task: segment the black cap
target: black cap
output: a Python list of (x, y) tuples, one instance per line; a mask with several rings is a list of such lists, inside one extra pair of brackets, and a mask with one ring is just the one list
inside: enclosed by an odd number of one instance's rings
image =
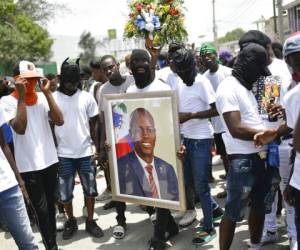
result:
[(255, 43), (260, 45), (266, 48), (268, 44), (271, 44), (271, 40), (267, 35), (262, 32), (258, 30), (251, 30), (247, 32), (239, 39), (239, 45), (242, 50), (248, 43)]

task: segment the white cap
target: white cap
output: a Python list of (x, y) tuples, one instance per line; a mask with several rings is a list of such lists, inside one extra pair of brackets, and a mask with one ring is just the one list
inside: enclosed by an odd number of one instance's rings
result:
[(26, 61), (20, 61), (19, 66), (19, 68), (20, 76), (26, 78), (41, 78), (42, 76), (42, 74), (38, 72), (35, 66), (32, 62)]

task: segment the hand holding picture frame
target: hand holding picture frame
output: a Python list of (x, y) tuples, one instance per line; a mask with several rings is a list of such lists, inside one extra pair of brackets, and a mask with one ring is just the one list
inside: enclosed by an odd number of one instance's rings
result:
[(129, 94), (105, 95), (106, 102), (105, 113), (106, 132), (108, 143), (112, 146), (109, 155), (110, 171), (112, 187), (112, 195), (114, 200), (140, 204), (149, 206), (167, 208), (177, 210), (185, 210), (185, 196), (182, 165), (176, 154), (180, 147), (179, 128), (177, 105), (177, 98), (174, 91), (164, 91), (162, 92), (139, 93)]

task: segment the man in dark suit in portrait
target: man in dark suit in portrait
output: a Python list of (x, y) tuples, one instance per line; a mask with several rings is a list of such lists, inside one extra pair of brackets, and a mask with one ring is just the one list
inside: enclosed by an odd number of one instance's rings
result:
[(156, 139), (156, 131), (153, 117), (150, 112), (143, 108), (137, 108), (132, 112), (130, 120), (130, 134), (134, 144), (134, 150), (118, 160), (118, 170), (120, 190), (120, 194), (125, 194), (166, 200), (179, 201), (177, 178), (173, 166), (154, 155), (154, 150)]

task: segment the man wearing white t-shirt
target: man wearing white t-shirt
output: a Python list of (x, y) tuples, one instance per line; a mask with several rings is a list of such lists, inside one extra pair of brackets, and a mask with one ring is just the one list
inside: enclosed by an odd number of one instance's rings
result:
[[(106, 55), (101, 58), (100, 64), (104, 74), (107, 77), (108, 81), (101, 86), (98, 99), (99, 101), (99, 107), (101, 126), (101, 133), (102, 135), (100, 143), (99, 152), (100, 158), (107, 160), (107, 153), (105, 149), (105, 144), (106, 136), (104, 115), (104, 111), (106, 107), (106, 103), (103, 95), (110, 94), (119, 94), (127, 92), (128, 87), (134, 84), (134, 80), (133, 76), (129, 75), (121, 75), (119, 69), (119, 64), (114, 57), (110, 55)], [(105, 204), (103, 208), (110, 208), (115, 205), (117, 214), (116, 218), (119, 225), (114, 227), (113, 236), (118, 239), (124, 238), (126, 232), (125, 203), (116, 201), (111, 201)], [(111, 192), (110, 181), (110, 175), (108, 167), (107, 169), (104, 169), (107, 183), (107, 189)], [(117, 155), (122, 155), (128, 153), (123, 151), (121, 152), (117, 152)]]
[[(98, 151), (99, 157), (99, 161), (106, 162), (108, 158), (107, 153), (105, 149), (105, 144), (106, 136), (104, 114), (105, 106), (105, 102), (104, 95), (109, 94), (116, 94), (125, 93), (127, 89), (130, 85), (134, 83), (134, 78), (130, 75), (121, 75), (119, 70), (120, 66), (114, 57), (110, 55), (104, 55), (100, 61), (100, 65), (104, 75), (108, 80), (100, 87), (99, 92), (97, 98), (99, 107), (100, 125), (100, 134), (101, 134), (99, 142), (99, 146)], [(110, 194), (111, 190), (110, 174), (109, 173), (108, 164), (105, 164), (106, 168), (104, 169), (105, 177), (107, 184), (107, 189), (106, 194)], [(110, 208), (114, 206), (114, 202), (110, 201), (104, 205), (104, 209)]]
[[(193, 185), (196, 193), (200, 200), (203, 213), (203, 225), (197, 228), (193, 240), (193, 244), (200, 246), (210, 241), (216, 236), (216, 232), (213, 226), (213, 210), (217, 209), (218, 205), (211, 196), (210, 189), (208, 182), (210, 172), (211, 150), (213, 139), (213, 128), (208, 118), (219, 115), (215, 107), (215, 93), (208, 79), (197, 73), (195, 60), (192, 52), (186, 49), (180, 49), (175, 52), (173, 56), (173, 61), (176, 72), (183, 82), (179, 88), (179, 111), (181, 127), (181, 132), (184, 138), (184, 144), (187, 150), (184, 160), (184, 169), (185, 185), (187, 188)], [(195, 211), (194, 205), (188, 204), (188, 210)], [(185, 192), (189, 197), (189, 191)], [(192, 199), (187, 199), (189, 203)], [(222, 210), (219, 215), (222, 216)]]
[[(263, 33), (259, 31), (254, 30), (246, 33), (240, 38), (239, 45), (242, 46), (250, 41), (258, 44), (264, 47), (267, 51), (269, 63), (268, 68), (272, 75), (265, 77), (260, 77), (259, 79), (254, 85), (252, 90), (257, 100), (259, 113), (267, 128), (274, 128), (280, 125), (280, 116), (274, 116), (270, 111), (281, 103), (291, 81), (291, 75), (285, 62), (273, 57), (273, 53), (271, 43), (271, 39)], [(289, 134), (282, 137), (279, 145), (277, 146), (279, 140), (273, 142), (267, 147), (278, 147), (278, 156), (279, 162), (275, 163), (268, 160), (272, 179), (272, 187), (269, 194), (270, 199), (268, 199), (266, 214), (265, 219), (263, 235), (261, 240), (262, 244), (266, 244), (274, 242), (278, 239), (277, 226), (277, 205), (279, 201), (278, 196), (279, 192), (284, 190), (288, 182), (292, 166), (289, 162), (291, 151), (290, 145), (292, 138), (292, 134)], [(291, 242), (296, 242), (296, 230), (294, 221), (295, 213), (294, 208), (285, 203), (286, 212), (287, 232)], [(281, 114), (283, 112), (277, 112), (277, 114)], [(280, 190), (278, 193), (279, 186), (280, 184)], [(294, 247), (298, 248), (294, 243)]]
[[(218, 87), (216, 104), (224, 126), (227, 132), (223, 136), (229, 160), (229, 170), (227, 180), (227, 185), (228, 199), (226, 200), (225, 213), (220, 226), (220, 237), (219, 242), (221, 250), (226, 250), (230, 249), (234, 234), (236, 222), (241, 221), (244, 216), (245, 209), (248, 204), (248, 199), (251, 199), (251, 207), (248, 220), (250, 235), (251, 248), (256, 250), (261, 249), (260, 241), (262, 235), (265, 212), (265, 207), (264, 200), (266, 195), (270, 188), (265, 159), (266, 153), (264, 148), (256, 148), (252, 141), (255, 134), (260, 132), (265, 131), (265, 126), (258, 112), (258, 107), (257, 102), (252, 92), (253, 84), (257, 81), (260, 76), (267, 76), (271, 74), (267, 68), (268, 60), (267, 53), (263, 46), (249, 42), (240, 52), (232, 72), (232, 76), (226, 78)], [(276, 138), (276, 132), (272, 130), (266, 130), (269, 137)]]
[[(283, 54), (288, 65), (290, 66), (293, 79), (291, 85), (295, 87), (288, 91), (284, 98), (283, 104), (285, 109), (286, 117), (286, 127), (294, 130), (294, 146), (296, 150), (296, 154), (292, 171), (293, 171), (287, 187), (284, 192), (285, 196), (285, 200), (291, 205), (295, 206), (295, 222), (297, 234), (297, 242), (299, 245), (300, 239), (300, 170), (300, 163), (299, 142), (300, 134), (299, 136), (300, 104), (300, 69), (299, 65), (300, 55), (300, 33), (298, 32), (293, 34), (285, 41), (283, 49)], [(292, 240), (290, 243), (296, 245)], [(293, 202), (292, 203), (290, 197), (291, 197)]]
[[(64, 122), (62, 113), (53, 98), (50, 88), (50, 81), (46, 79), (42, 79), (40, 74), (36, 70), (33, 63), (26, 61), (21, 61), (18, 66), (14, 69), (14, 76), (17, 80), (20, 79), (25, 82), (26, 90), (25, 99), (26, 109), (22, 115), (27, 115), (27, 122), (25, 122), (17, 111), (18, 107), (18, 101), (20, 97), (17, 91), (12, 92), (12, 94), (1, 99), (1, 104), (6, 117), (12, 128), (16, 163), (19, 171), (25, 183), (29, 196), (37, 215), (38, 223), (45, 247), (52, 250), (58, 249), (56, 241), (56, 232), (55, 209), (58, 162), (57, 155), (51, 129), (49, 124), (49, 120), (57, 126), (61, 126)], [(38, 81), (40, 81), (40, 86), (42, 93), (36, 93), (35, 89)]]
[[(155, 79), (155, 74), (154, 70), (151, 66), (150, 58), (147, 52), (144, 50), (137, 49), (132, 51), (130, 63), (133, 76), (135, 80), (135, 85), (131, 85), (127, 90), (126, 93), (143, 93), (155, 91), (163, 91), (170, 90), (170, 87), (166, 84), (159, 80)], [(178, 227), (171, 214), (170, 210), (162, 208), (157, 208), (156, 211), (157, 217), (156, 222), (154, 226), (154, 237), (150, 241), (150, 245), (149, 250), (162, 250), (166, 248), (166, 243), (165, 245), (166, 238), (165, 234), (168, 233), (168, 238), (177, 234), (178, 234)]]
[[(0, 205), (0, 222), (7, 226), (19, 249), (37, 250), (38, 247), (34, 240), (34, 236), (30, 224), (22, 193), (22, 191), (24, 195), (28, 200), (28, 195), (26, 191), (25, 185), (19, 173), (11, 152), (8, 145), (5, 142), (3, 135), (2, 129), (0, 129)], [(25, 87), (23, 82), (16, 81), (15, 85), (19, 95), (17, 114), (19, 115), (26, 114), (24, 111), (26, 108), (24, 100), (25, 92)], [(6, 122), (2, 109), (0, 109), (0, 127)], [(24, 119), (26, 119), (25, 115)]]
[[(201, 46), (200, 51), (200, 55), (201, 59), (204, 64), (208, 69), (203, 75), (208, 78), (215, 92), (216, 92), (219, 85), (225, 78), (231, 75), (232, 68), (227, 67), (217, 63), (218, 56), (216, 48), (212, 44), (206, 43)], [(214, 129), (214, 140), (216, 147), (216, 153), (221, 156), (226, 174), (219, 177), (225, 178), (228, 171), (228, 165), (229, 165), (226, 151), (224, 143), (222, 138), (222, 134), (226, 131), (221, 121), (221, 118), (218, 116), (211, 118), (212, 125)], [(218, 198), (225, 198), (227, 194), (225, 190), (217, 195)]]
[(97, 238), (104, 236), (102, 230), (93, 219), (95, 199), (97, 195), (96, 175), (96, 170), (91, 161), (91, 157), (93, 154), (91, 140), (95, 140), (95, 124), (98, 114), (98, 107), (96, 102), (92, 95), (84, 91), (80, 90), (80, 72), (79, 65), (75, 64), (69, 64), (66, 59), (61, 66), (61, 73), (60, 86), (54, 96), (57, 103), (63, 112), (65, 119), (64, 125), (60, 127), (55, 126), (54, 130), (57, 144), (57, 152), (60, 163), (60, 168), (58, 172), (60, 193), (60, 200), (64, 205), (68, 219), (65, 224), (63, 234), (63, 240), (70, 239), (78, 229), (77, 221), (73, 214), (73, 208), (72, 204), (74, 184), (74, 179), (77, 171), (80, 178), (84, 194), (87, 211), (87, 218), (85, 222), (85, 228), (88, 233)]

